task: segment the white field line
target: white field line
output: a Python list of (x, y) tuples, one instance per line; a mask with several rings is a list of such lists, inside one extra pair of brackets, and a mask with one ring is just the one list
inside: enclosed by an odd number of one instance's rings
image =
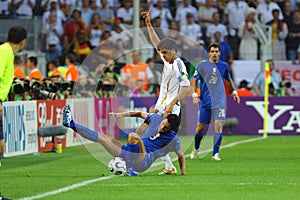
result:
[[(111, 176), (104, 177), (88, 180), (78, 183), (74, 184), (55, 190), (49, 192), (43, 193), (36, 195), (19, 199), (22, 200), (32, 200), (41, 198), (53, 195), (59, 194), (65, 192), (81, 187), (88, 185), (92, 183), (110, 179), (118, 176), (111, 175)], [(239, 141), (233, 142), (223, 146), (221, 146), (221, 149), (232, 147), (233, 147), (239, 144), (247, 143), (257, 141), (266, 138), (261, 137), (257, 137), (255, 138)], [(154, 166), (160, 165), (164, 163), (162, 162), (158, 162), (160, 163), (155, 163)], [(237, 183), (235, 184), (246, 185), (250, 183), (248, 183)], [(188, 154), (184, 156), (189, 158), (189, 154)], [(269, 185), (271, 183), (265, 183), (265, 185)], [(264, 185), (264, 183), (259, 183), (262, 185)], [(206, 150), (209, 152), (212, 150)]]
[[(267, 139), (263, 137), (256, 137), (254, 138), (253, 138), (245, 140), (238, 141), (227, 144), (220, 147), (222, 149), (233, 147), (237, 145), (247, 143), (256, 141), (264, 139)], [(200, 149), (199, 155), (200, 154), (202, 154), (207, 155), (210, 151), (211, 153), (212, 149), (208, 149), (206, 150), (201, 151)], [(157, 166), (163, 164), (163, 162), (157, 162), (159, 163), (155, 163), (151, 166)], [(190, 155), (191, 154), (186, 154), (185, 157), (189, 157)], [(177, 158), (173, 158), (172, 161), (178, 160), (177, 159)]]

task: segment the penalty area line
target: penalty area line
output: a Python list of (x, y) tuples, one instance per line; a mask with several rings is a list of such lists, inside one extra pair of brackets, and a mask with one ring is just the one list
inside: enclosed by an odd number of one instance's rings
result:
[[(111, 176), (104, 177), (88, 180), (74, 184), (68, 186), (55, 190), (28, 197), (21, 198), (20, 200), (31, 200), (43, 198), (49, 196), (56, 195), (65, 192), (81, 187), (97, 182), (107, 180), (118, 176), (111, 175)], [(221, 146), (221, 149), (233, 147), (237, 145), (247, 143), (256, 141), (261, 140), (266, 138), (262, 137), (255, 137), (257, 138), (253, 138), (245, 140), (238, 141), (227, 144), (223, 146)], [(160, 163), (154, 163), (154, 166), (160, 165), (164, 163), (162, 162), (158, 162)], [(205, 150), (208, 152), (212, 151), (211, 150), (210, 148), (209, 150)], [(188, 154), (184, 156), (187, 157), (191, 156)], [(172, 160), (178, 160), (176, 159), (178, 158), (174, 159)]]

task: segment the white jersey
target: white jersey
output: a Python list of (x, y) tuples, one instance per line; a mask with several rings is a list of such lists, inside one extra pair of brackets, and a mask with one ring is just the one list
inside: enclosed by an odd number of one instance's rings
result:
[[(177, 96), (181, 86), (190, 86), (190, 81), (189, 83), (186, 67), (183, 62), (180, 58), (175, 59), (172, 64), (169, 63), (165, 61), (163, 57), (161, 56), (164, 63), (164, 66), (162, 75), (162, 79), (160, 87), (160, 94), (155, 107), (159, 112), (163, 112), (164, 108)], [(178, 102), (179, 103), (174, 106), (172, 114), (173, 113), (178, 115), (180, 111), (180, 103)]]

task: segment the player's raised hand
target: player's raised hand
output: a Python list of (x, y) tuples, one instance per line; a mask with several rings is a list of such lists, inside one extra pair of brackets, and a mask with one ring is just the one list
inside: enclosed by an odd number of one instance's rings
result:
[(146, 19), (145, 20), (146, 25), (147, 23), (151, 23), (150, 19), (151, 7), (148, 12), (142, 12), (141, 14), (142, 18)]

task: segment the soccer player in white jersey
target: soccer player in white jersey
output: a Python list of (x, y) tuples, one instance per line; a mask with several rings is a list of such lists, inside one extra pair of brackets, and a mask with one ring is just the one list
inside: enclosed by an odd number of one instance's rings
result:
[[(186, 97), (191, 91), (190, 84), (187, 73), (186, 68), (183, 62), (177, 55), (177, 47), (175, 41), (169, 38), (164, 38), (161, 42), (152, 26), (150, 19), (151, 8), (148, 12), (142, 12), (141, 14), (145, 21), (149, 34), (152, 44), (161, 58), (164, 63), (162, 78), (160, 88), (160, 94), (155, 108), (158, 113), (174, 114), (179, 115), (180, 111), (180, 101)], [(170, 156), (168, 154), (162, 158), (165, 162), (165, 169), (159, 174), (176, 174), (176, 169), (171, 160)]]

